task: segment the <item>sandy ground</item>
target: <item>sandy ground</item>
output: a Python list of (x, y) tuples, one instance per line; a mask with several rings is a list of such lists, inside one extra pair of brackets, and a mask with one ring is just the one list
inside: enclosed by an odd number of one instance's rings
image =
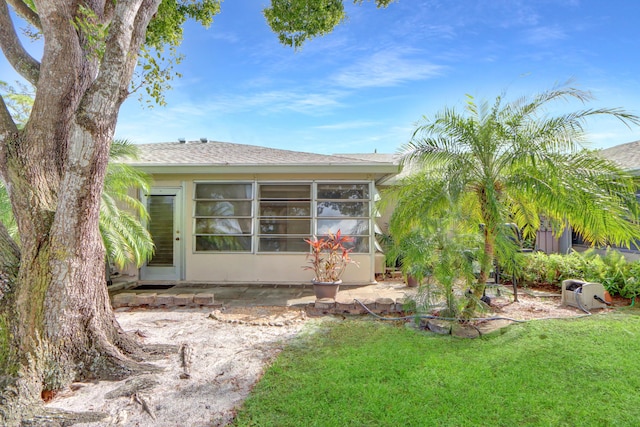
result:
[[(181, 352), (177, 349), (153, 363), (163, 368), (162, 372), (148, 375), (143, 379), (150, 384), (136, 393), (127, 389), (128, 381), (74, 384), (72, 389), (59, 394), (48, 406), (74, 411), (92, 411), (105, 413), (109, 416), (99, 423), (84, 423), (85, 426), (223, 426), (232, 421), (236, 410), (242, 403), (269, 364), (288, 342), (303, 330), (310, 330), (323, 318), (307, 319), (302, 310), (279, 307), (254, 307), (217, 310), (210, 316), (212, 310), (190, 310), (158, 311), (140, 309), (117, 312), (117, 319), (125, 330), (136, 333), (145, 344), (170, 344), (178, 347), (184, 343), (189, 344), (190, 378), (184, 378), (185, 369), (182, 362)], [(496, 315), (524, 320), (548, 317), (566, 317), (584, 314), (577, 309), (559, 306), (559, 298), (536, 298), (522, 294), (518, 304), (495, 300)]]
[[(243, 401), (262, 374), (266, 365), (273, 359), (288, 341), (299, 333), (307, 321), (302, 319), (302, 312), (295, 310), (288, 314), (280, 309), (270, 320), (272, 324), (283, 324), (283, 326), (258, 326), (264, 322), (265, 317), (260, 314), (252, 316), (252, 324), (229, 323), (228, 321), (249, 320), (246, 316), (225, 315), (225, 321), (216, 320), (210, 317), (211, 310), (156, 311), (140, 310), (115, 313), (124, 330), (135, 332), (145, 344), (172, 344), (178, 346), (187, 342), (192, 350), (191, 354), (190, 379), (181, 379), (184, 372), (179, 350), (174, 352), (153, 363), (163, 368), (162, 372), (146, 376), (156, 384), (132, 396), (131, 392), (123, 391), (123, 396), (108, 398), (125, 385), (127, 381), (74, 384), (75, 391), (66, 391), (57, 396), (47, 406), (74, 411), (91, 411), (107, 413), (109, 417), (100, 422), (81, 424), (87, 426), (219, 426), (228, 424), (234, 417), (235, 410)], [(142, 402), (149, 408), (149, 412), (144, 411)]]

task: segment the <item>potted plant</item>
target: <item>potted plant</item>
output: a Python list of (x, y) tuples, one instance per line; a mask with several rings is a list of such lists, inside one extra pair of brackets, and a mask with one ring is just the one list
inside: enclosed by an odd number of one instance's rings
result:
[(397, 240), (390, 238), (385, 254), (386, 262), (388, 266), (399, 268), (408, 287), (416, 287), (422, 283), (424, 279), (431, 277), (432, 269), (429, 260), (429, 248), (425, 243), (428, 239), (426, 234), (418, 230), (414, 230)]
[(329, 232), (327, 236), (319, 238), (315, 236), (304, 241), (310, 245), (310, 251), (307, 255), (308, 264), (303, 267), (306, 270), (311, 270), (315, 273), (312, 281), (315, 294), (317, 299), (328, 298), (335, 299), (340, 285), (342, 282), (341, 278), (346, 268), (349, 264), (353, 264), (357, 265), (357, 262), (351, 259), (349, 255), (352, 249), (344, 245), (353, 241), (352, 237), (342, 236), (340, 229), (335, 233)]

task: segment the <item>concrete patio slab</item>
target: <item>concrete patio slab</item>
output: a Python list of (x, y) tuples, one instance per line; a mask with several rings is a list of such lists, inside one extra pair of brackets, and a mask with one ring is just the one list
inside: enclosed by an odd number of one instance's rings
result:
[[(312, 284), (291, 285), (271, 284), (240, 284), (236, 285), (205, 283), (176, 282), (174, 286), (164, 289), (153, 289), (153, 283), (144, 282), (144, 289), (136, 288), (134, 283), (130, 283), (126, 287), (115, 285), (110, 291), (112, 301), (119, 306), (128, 305), (129, 300), (148, 301), (154, 300), (154, 306), (182, 306), (195, 304), (208, 305), (212, 304), (230, 307), (253, 306), (306, 306), (316, 302)], [(386, 281), (378, 283), (365, 285), (342, 285), (338, 293), (336, 300), (345, 305), (356, 304), (356, 300), (371, 304), (375, 307), (376, 301), (385, 301), (386, 305), (415, 294), (417, 288), (409, 288), (404, 283), (395, 281)], [(172, 283), (158, 283), (166, 287)], [(385, 307), (388, 311), (393, 311), (390, 307)], [(355, 309), (360, 310), (359, 304)]]

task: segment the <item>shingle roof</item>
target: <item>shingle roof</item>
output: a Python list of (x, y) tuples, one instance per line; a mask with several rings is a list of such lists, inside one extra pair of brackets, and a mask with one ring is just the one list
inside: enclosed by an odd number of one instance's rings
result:
[(635, 141), (600, 150), (600, 154), (606, 158), (616, 163), (621, 168), (629, 170), (640, 170), (640, 141)]
[(340, 155), (326, 155), (311, 153), (277, 149), (265, 147), (232, 143), (211, 141), (205, 142), (195, 141), (186, 143), (176, 142), (154, 143), (137, 145), (140, 152), (137, 159), (124, 161), (126, 163), (142, 166), (161, 166), (216, 165), (221, 166), (244, 165), (321, 165), (338, 164), (345, 165), (354, 164), (361, 165), (391, 163), (382, 159), (362, 159)]
[(399, 164), (400, 156), (396, 154), (390, 153), (351, 153), (347, 154), (335, 154), (342, 157), (347, 157), (367, 161), (372, 161), (390, 163)]

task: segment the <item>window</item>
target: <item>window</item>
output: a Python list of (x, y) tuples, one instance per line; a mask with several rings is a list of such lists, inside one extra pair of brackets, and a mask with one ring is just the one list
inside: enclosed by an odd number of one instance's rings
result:
[(251, 183), (195, 183), (195, 212), (194, 219), (195, 241), (195, 250), (199, 252), (214, 251), (237, 251), (248, 252), (252, 250), (252, 202), (253, 196)]
[(355, 184), (351, 183), (329, 183), (317, 185), (317, 235), (323, 235), (340, 230), (342, 234), (351, 236), (354, 240), (352, 244), (353, 251), (363, 253), (369, 252), (370, 220), (370, 192), (368, 183)]
[(282, 253), (289, 252), (306, 253), (310, 249), (304, 240), (315, 234), (321, 236), (340, 230), (343, 234), (353, 238), (352, 248), (354, 253), (368, 253), (370, 249), (370, 226), (371, 198), (370, 183), (336, 182), (314, 183), (310, 182), (290, 183), (264, 182), (253, 183), (249, 182), (196, 182), (194, 198), (194, 244), (196, 252), (243, 252)]
[(259, 243), (258, 250), (262, 252), (306, 252), (308, 247), (304, 240), (312, 234), (311, 227), (311, 184), (261, 184), (259, 188), (259, 234), (258, 239)]

